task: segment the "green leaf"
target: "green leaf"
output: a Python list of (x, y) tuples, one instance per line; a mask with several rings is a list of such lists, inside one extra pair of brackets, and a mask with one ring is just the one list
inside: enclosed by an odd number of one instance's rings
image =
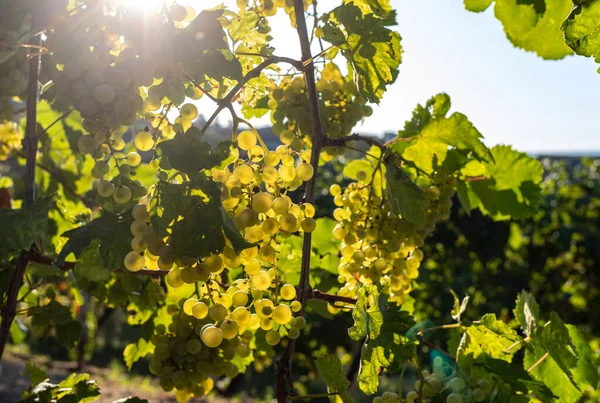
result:
[(488, 358), (483, 363), (483, 367), (490, 373), (496, 375), (510, 386), (514, 390), (526, 394), (531, 392), (544, 402), (548, 402), (553, 401), (554, 395), (550, 389), (543, 383), (532, 378), (532, 376), (521, 367), (499, 359)]
[(566, 44), (561, 29), (561, 23), (567, 16), (571, 8), (571, 0), (546, 0), (538, 2), (518, 0), (496, 0), (495, 13), (496, 18), (502, 22), (507, 37), (515, 46), (534, 53), (545, 59), (561, 59), (573, 53)]
[(466, 192), (459, 187), (459, 196), (461, 200), (468, 199), (467, 204), (472, 208), (478, 208), (485, 214), (496, 220), (504, 220), (510, 218), (522, 219), (530, 217), (537, 212), (537, 207), (541, 197), (541, 189), (540, 184), (542, 180), (543, 170), (541, 163), (536, 159), (525, 154), (514, 150), (509, 146), (496, 146), (490, 150), (494, 160), (490, 162), (472, 162), (467, 164), (462, 172), (474, 171), (473, 166), (478, 163), (478, 170), (481, 176), (465, 182)]
[(464, 0), (464, 3), (465, 7), (468, 11), (475, 12), (482, 12), (486, 10), (491, 4), (493, 0)]
[(503, 322), (497, 320), (495, 314), (486, 314), (481, 319), (465, 329), (464, 333), (457, 352), (457, 364), (468, 366), (478, 361), (484, 360), (488, 358), (501, 359), (510, 362), (518, 348), (513, 347), (509, 352), (505, 351), (516, 342), (521, 341), (521, 339), (513, 329)]
[(67, 348), (71, 348), (75, 346), (79, 340), (82, 329), (82, 326), (80, 322), (76, 320), (71, 320), (65, 323), (56, 323), (56, 335), (59, 341), (63, 346)]
[(453, 308), (451, 314), (452, 318), (456, 320), (456, 321), (460, 323), (461, 316), (465, 311), (467, 307), (470, 298), (467, 294), (463, 299), (462, 302), (461, 302), (456, 294), (453, 290), (450, 290), (453, 296), (454, 302)]
[(343, 175), (348, 178), (355, 180), (357, 180), (357, 176), (358, 172), (362, 171), (367, 174), (367, 178), (372, 177), (374, 169), (373, 165), (368, 161), (364, 159), (358, 159), (352, 161), (345, 165), (343, 171)]
[(222, 206), (219, 206), (222, 217), (223, 223), (223, 230), (226, 237), (230, 241), (235, 252), (239, 254), (242, 250), (255, 246), (246, 240), (242, 235), (229, 215)]
[(337, 224), (337, 222), (330, 218), (318, 218), (316, 221), (316, 227), (312, 234), (312, 246), (320, 255), (333, 254), (331, 253), (337, 254), (340, 249), (340, 243), (331, 236), (333, 229)]
[(393, 162), (393, 159), (386, 159), (386, 174), (385, 172), (387, 200), (391, 212), (397, 216), (401, 216), (410, 222), (417, 225), (421, 225), (425, 224), (425, 198), (423, 190), (413, 182), (403, 169)]
[(26, 329), (19, 321), (18, 319), (15, 319), (11, 324), (9, 329), (10, 335), (12, 342), (13, 343), (17, 345), (23, 342), (27, 336)]
[(328, 392), (333, 393), (339, 393), (339, 396), (344, 403), (352, 403), (353, 400), (348, 390), (350, 382), (346, 379), (340, 359), (335, 354), (330, 354), (316, 359), (315, 364), (318, 372), (328, 386)]
[(95, 239), (82, 253), (77, 260), (73, 272), (76, 278), (82, 278), (94, 282), (100, 282), (109, 280), (113, 272), (109, 269), (103, 266), (100, 251), (99, 249), (101, 244), (99, 240)]
[(516, 319), (521, 326), (526, 336), (529, 336), (535, 333), (537, 326), (539, 315), (540, 313), (539, 306), (532, 294), (525, 291), (522, 291), (518, 296), (516, 302), (516, 306), (513, 312)]
[(395, 18), (395, 11), (392, 7), (389, 0), (344, 0), (344, 4), (351, 3), (358, 7), (362, 10), (364, 14), (372, 13), (378, 17), (386, 19)]
[(600, 63), (600, 0), (581, 0), (575, 2), (576, 4), (572, 9), (565, 21), (562, 24), (561, 28), (564, 34), (565, 41), (568, 46), (579, 55), (587, 57), (594, 57), (596, 61)]
[(78, 228), (63, 233), (61, 236), (69, 238), (57, 257), (53, 263), (57, 267), (63, 264), (68, 256), (73, 253), (78, 259), (86, 249), (90, 246), (94, 240), (99, 240), (99, 245), (98, 250), (102, 263), (105, 268), (114, 269), (122, 267), (125, 256), (131, 251), (130, 245), (132, 237), (130, 230), (130, 226), (133, 219), (129, 210), (121, 214), (116, 214), (105, 212), (98, 218)]
[(154, 352), (154, 344), (142, 338), (140, 338), (137, 342), (129, 344), (125, 347), (123, 353), (124, 361), (129, 371), (134, 363), (145, 356)]
[(33, 387), (39, 384), (44, 381), (49, 379), (47, 373), (43, 370), (37, 367), (34, 363), (29, 362), (25, 364), (26, 368), (27, 374), (31, 381), (31, 386)]
[(72, 396), (72, 399), (67, 399), (63, 396), (56, 396), (61, 398), (57, 401), (67, 403), (74, 402), (85, 403), (97, 400), (100, 396), (100, 391), (95, 381), (89, 379), (89, 374), (76, 374), (74, 373), (59, 383), (60, 388), (59, 391), (64, 390), (63, 394)]
[(49, 202), (40, 200), (34, 206), (18, 209), (0, 209), (0, 258), (7, 259), (11, 256), (24, 250), (29, 250), (34, 243), (37, 237), (44, 232), (48, 222)]
[(195, 174), (205, 169), (209, 169), (219, 165), (224, 160), (230, 155), (230, 142), (220, 142), (217, 149), (213, 151), (210, 145), (203, 140), (201, 132), (199, 128), (193, 126), (184, 133), (179, 133), (171, 140), (159, 143), (157, 147), (161, 155), (167, 157), (173, 168), (190, 175)]
[(399, 371), (404, 363), (414, 358), (416, 354), (416, 347), (414, 343), (407, 338), (404, 334), (416, 324), (411, 314), (397, 309), (399, 308), (394, 304), (388, 305), (383, 318), (379, 336), (375, 339), (366, 339), (361, 351), (361, 364), (358, 376), (358, 384), (360, 389), (365, 393), (370, 395), (376, 392), (379, 384), (379, 376), (383, 373), (389, 374)]
[(384, 19), (380, 18), (375, 13), (365, 13), (365, 9), (358, 6), (353, 3), (345, 3), (332, 11), (324, 17), (323, 38), (332, 44), (339, 47), (347, 60), (349, 72), (354, 73), (359, 90), (370, 102), (379, 103), (388, 85), (394, 82), (398, 75), (398, 67), (401, 61), (402, 49), (400, 45), (401, 36), (385, 26), (395, 22), (388, 17)]
[(381, 326), (383, 322), (383, 316), (380, 309), (378, 300), (379, 296), (379, 291), (375, 285), (364, 285), (359, 291), (356, 306), (352, 314), (354, 320), (354, 324), (348, 331), (349, 336), (354, 340), (358, 341), (368, 336), (368, 339), (374, 339), (378, 337), (380, 332)]

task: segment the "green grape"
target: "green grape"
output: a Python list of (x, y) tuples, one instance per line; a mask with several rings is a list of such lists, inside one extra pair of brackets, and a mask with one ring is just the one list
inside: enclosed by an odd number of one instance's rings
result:
[(475, 388), (477, 389), (473, 389), (472, 394), (473, 400), (476, 402), (481, 402), (486, 400), (487, 395), (485, 391), (479, 388)]
[[(269, 299), (261, 299), (257, 301), (255, 301), (254, 306), (256, 314), (262, 318), (266, 318), (271, 314), (274, 307), (274, 302)], [(263, 311), (264, 307), (269, 307), (272, 311), (266, 311), (270, 314), (269, 315), (265, 315)]]
[(204, 259), (203, 264), (205, 264), (210, 272), (211, 273), (217, 273), (221, 272), (224, 267), (224, 266), (222, 258), (218, 255), (212, 255)]
[(281, 297), (286, 300), (292, 300), (295, 298), (296, 294), (296, 290), (294, 286), (290, 284), (286, 284), (281, 287), (280, 292)]
[(209, 311), (209, 309), (207, 305), (203, 302), (198, 302), (192, 306), (192, 315), (197, 319), (203, 319), (208, 315)]
[(450, 393), (446, 398), (446, 403), (462, 403), (463, 400), (461, 395), (457, 393)]
[(220, 328), (222, 330), (223, 338), (227, 339), (228, 340), (234, 339), (238, 335), (239, 327), (237, 323), (233, 321), (229, 320), (226, 320), (221, 323)]
[(231, 315), (232, 320), (236, 322), (239, 326), (244, 326), (248, 325), (251, 321), (252, 318), (250, 312), (244, 307), (240, 306), (233, 311)]
[(112, 102), (115, 97), (115, 88), (111, 85), (107, 83), (102, 83), (95, 87), (93, 94), (95, 100), (102, 105), (106, 105)]
[(465, 387), (466, 386), (464, 381), (460, 378), (454, 378), (449, 381), (449, 386), (452, 390), (454, 392), (461, 392)]
[(279, 231), (279, 222), (274, 218), (267, 218), (262, 225), (263, 232), (269, 235), (276, 235)]
[(279, 169), (278, 172), (279, 172), (279, 176), (282, 180), (286, 182), (290, 182), (294, 180), (295, 179), (297, 174), (296, 169), (295, 167), (282, 165)]
[(115, 190), (113, 194), (113, 198), (116, 202), (120, 204), (124, 204), (130, 201), (132, 196), (132, 192), (131, 191), (128, 187), (124, 186), (120, 186), (115, 189)]
[[(306, 321), (304, 317), (300, 316), (299, 316), (295, 318), (296, 320), (296, 322), (294, 326), (295, 327), (299, 329), (301, 329), (305, 328), (306, 324)], [(294, 301), (297, 302), (299, 301)]]
[(221, 329), (213, 325), (210, 325), (202, 330), (201, 338), (205, 345), (211, 348), (215, 348), (222, 344), (223, 338), (223, 333)]
[(248, 263), (247, 263), (244, 268), (245, 272), (249, 275), (255, 275), (261, 271), (261, 266), (260, 262), (256, 261), (252, 261)]
[(292, 131), (288, 130), (284, 130), (280, 135), (280, 139), (283, 144), (287, 145), (291, 144), (294, 141), (296, 137), (294, 133)]
[(209, 311), (209, 315), (211, 319), (217, 322), (221, 321), (225, 319), (227, 315), (227, 309), (223, 304), (217, 303), (212, 306), (211, 306)]
[(272, 151), (268, 151), (265, 156), (264, 158), (264, 162), (267, 167), (274, 167), (278, 165), (280, 161), (280, 157), (277, 153)]
[(186, 349), (187, 353), (192, 354), (197, 354), (201, 351), (202, 347), (202, 345), (201, 341), (195, 338), (191, 339), (189, 339), (186, 344)]
[(190, 298), (186, 300), (183, 305), (183, 309), (184, 313), (191, 316), (193, 315), (192, 311), (193, 307), (197, 302), (198, 304), (198, 300), (193, 298)]
[(115, 187), (113, 183), (109, 181), (105, 180), (100, 180), (97, 186), (97, 190), (98, 194), (102, 197), (111, 197), (115, 191)]
[(329, 189), (330, 194), (335, 197), (338, 196), (339, 196), (342, 194), (342, 190), (339, 184), (332, 184)]
[(147, 244), (143, 239), (142, 237), (134, 237), (131, 242), (131, 246), (132, 250), (138, 252), (142, 252), (146, 250), (148, 245)]
[(176, 288), (182, 286), (184, 283), (181, 277), (181, 269), (177, 268), (173, 268), (167, 275), (166, 278), (166, 282), (172, 287)]
[(135, 219), (130, 226), (130, 230), (131, 234), (135, 237), (143, 237), (144, 232), (148, 225), (146, 221), (139, 220)]
[(251, 183), (254, 179), (254, 173), (251, 167), (250, 167), (246, 165), (239, 165), (234, 169), (233, 174), (236, 178), (237, 177), (242, 184), (247, 184)]
[(273, 311), (273, 307), (266, 305), (268, 306), (263, 306), (261, 310), (261, 314), (266, 317), (272, 316), (271, 315)]
[(139, 166), (141, 164), (142, 160), (141, 156), (136, 152), (131, 152), (127, 154), (126, 160), (128, 165), (135, 167)]
[(270, 210), (272, 205), (273, 199), (270, 194), (264, 192), (260, 192), (252, 196), (252, 208), (255, 212), (260, 214), (265, 213)]
[(265, 183), (271, 184), (275, 184), (279, 178), (279, 174), (278, 170), (273, 167), (267, 166), (263, 168), (262, 173), (262, 178)]
[(238, 217), (242, 225), (243, 223), (244, 227), (250, 227), (256, 225), (258, 221), (258, 216), (256, 212), (252, 209), (250, 208), (244, 208), (246, 209), (242, 210)]
[(124, 260), (124, 264), (126, 269), (132, 272), (136, 272), (140, 270), (144, 267), (145, 261), (143, 257), (139, 252), (133, 251), (127, 254)]
[(230, 176), (230, 172), (228, 168), (224, 168), (223, 170), (213, 169), (212, 174), (213, 178), (216, 182), (223, 183), (227, 182), (229, 180)]
[(246, 292), (239, 290), (241, 291), (236, 291), (232, 296), (232, 301), (233, 305), (237, 307), (244, 306), (248, 303), (248, 295)]
[(183, 105), (180, 110), (180, 116), (185, 119), (192, 121), (197, 118), (198, 114), (198, 110), (196, 106), (188, 103)]
[[(135, 220), (147, 221), (149, 220), (149, 216), (146, 205), (142, 204), (138, 204), (132, 208), (132, 215)], [(144, 229), (145, 231), (145, 226)]]
[(316, 221), (312, 218), (306, 218), (301, 221), (301, 227), (304, 232), (313, 232), (316, 228)]
[(279, 220), (279, 224), (281, 229), (288, 232), (292, 232), (296, 231), (296, 227), (298, 222), (296, 218), (293, 214), (289, 213), (284, 213)]
[(231, 307), (232, 303), (232, 297), (228, 294), (222, 294), (218, 295), (213, 298), (215, 303), (221, 304), (227, 308)]
[(259, 271), (257, 274), (253, 275), (251, 279), (252, 285), (254, 288), (262, 291), (266, 290), (270, 287), (272, 279), (266, 271)]
[(302, 203), (300, 207), (301, 209), (304, 213), (305, 217), (310, 218), (314, 217), (316, 210), (314, 206), (310, 203)]
[(291, 339), (297, 339), (300, 335), (300, 330), (296, 327), (291, 327), (288, 331), (288, 337)]
[(367, 173), (365, 171), (359, 170), (356, 174), (356, 179), (360, 181), (366, 181), (368, 177)]
[(311, 179), (313, 177), (314, 173), (314, 169), (312, 165), (308, 163), (301, 163), (303, 164), (299, 164), (296, 168), (296, 173), (298, 178), (303, 181), (307, 181)]
[(239, 148), (243, 150), (249, 150), (257, 144), (257, 138), (255, 134), (251, 131), (246, 130), (238, 134), (237, 139), (237, 143)]
[(278, 197), (274, 199), (271, 207), (276, 214), (284, 214), (288, 212), (290, 205), (289, 201), (285, 198), (283, 197)]
[(490, 392), (492, 389), (492, 383), (487, 379), (481, 379), (477, 381), (477, 387), (483, 390), (486, 394)]
[(151, 150), (154, 145), (154, 140), (152, 136), (149, 132), (143, 131), (137, 134), (134, 139), (134, 144), (138, 150), (143, 151), (147, 151)]
[(287, 324), (292, 318), (292, 312), (289, 306), (281, 304), (281, 305), (276, 306), (273, 310), (272, 317), (275, 322), (276, 323), (282, 325)]
[(79, 151), (84, 154), (90, 154), (97, 150), (99, 146), (99, 144), (94, 137), (87, 135), (83, 135), (79, 137), (77, 144)]
[(273, 330), (269, 330), (265, 335), (265, 340), (269, 345), (274, 346), (280, 343), (281, 337), (277, 331)]
[(292, 301), (290, 305), (290, 309), (294, 312), (299, 312), (302, 308), (302, 304), (298, 301)]

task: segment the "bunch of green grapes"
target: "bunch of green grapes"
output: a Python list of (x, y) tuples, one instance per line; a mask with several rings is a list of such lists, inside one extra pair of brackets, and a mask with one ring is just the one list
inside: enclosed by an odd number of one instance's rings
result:
[(0, 161), (6, 161), (11, 155), (13, 151), (21, 149), (21, 135), (19, 131), (18, 127), (16, 123), (11, 121), (6, 120), (4, 121), (0, 121)]
[(339, 268), (339, 282), (345, 285), (337, 293), (346, 296), (356, 296), (360, 283), (379, 283), (390, 296), (390, 300), (401, 304), (412, 288), (411, 282), (419, 276), (418, 270), (424, 257), (421, 247), (425, 239), (434, 229), (436, 223), (449, 218), (456, 179), (450, 178), (443, 172), (435, 173), (432, 184), (423, 186), (425, 194), (426, 225), (418, 226), (403, 218), (394, 216), (383, 198), (377, 195), (365, 172), (360, 170), (357, 175), (359, 181), (349, 184), (343, 191), (339, 185), (335, 184), (330, 187), (330, 193), (334, 198), (334, 203), (337, 207), (332, 214), (338, 223), (333, 230), (333, 237), (341, 242), (341, 258)]

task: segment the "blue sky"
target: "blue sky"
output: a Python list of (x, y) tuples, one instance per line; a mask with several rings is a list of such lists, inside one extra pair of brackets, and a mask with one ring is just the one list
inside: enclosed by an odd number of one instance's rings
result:
[[(481, 15), (465, 11), (461, 0), (391, 0), (398, 13), (398, 26), (394, 28), (402, 35), (404, 52), (398, 80), (389, 88), (380, 105), (374, 107), (374, 114), (356, 130), (373, 134), (401, 129), (416, 104), (425, 102), (430, 96), (440, 92), (447, 92), (452, 97), (453, 111), (464, 112), (484, 136), (487, 145), (510, 144), (521, 150), (531, 152), (572, 152), (600, 150), (600, 133), (597, 122), (600, 117), (600, 75), (593, 60), (574, 56), (558, 61), (545, 61), (530, 53), (514, 48), (506, 38), (500, 22), (494, 18), (492, 7)], [(276, 55), (298, 57), (297, 39), (284, 14), (272, 23)], [(208, 7), (221, 1), (205, 0), (187, 0), (197, 6)], [(201, 113), (208, 107), (207, 116), (213, 111), (211, 105), (202, 103)], [(330, 3), (335, 4), (332, 0), (321, 0), (321, 11)], [(220, 122), (226, 123), (225, 115)]]

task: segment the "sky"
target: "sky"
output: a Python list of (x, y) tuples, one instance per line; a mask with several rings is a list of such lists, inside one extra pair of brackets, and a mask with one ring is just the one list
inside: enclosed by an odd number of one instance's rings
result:
[[(600, 151), (600, 130), (597, 123), (600, 119), (600, 75), (596, 71), (597, 66), (592, 60), (578, 56), (571, 56), (559, 61), (546, 61), (533, 54), (513, 47), (504, 34), (501, 23), (494, 18), (492, 7), (480, 15), (465, 11), (461, 0), (391, 0), (398, 13), (398, 25), (393, 28), (401, 34), (404, 52), (399, 77), (388, 89), (379, 106), (374, 106), (374, 114), (356, 128), (357, 132), (376, 134), (395, 132), (403, 127), (415, 106), (439, 92), (446, 92), (452, 97), (452, 110), (465, 114), (482, 134), (487, 145), (509, 144), (520, 150), (535, 153), (580, 153)], [(285, 15), (280, 11), (271, 23), (276, 55), (299, 58), (298, 40)], [(211, 0), (182, 0), (197, 7), (206, 8), (224, 2)], [(202, 103), (200, 110), (206, 116), (211, 114), (214, 107), (209, 103)], [(321, 12), (331, 3), (332, 7), (337, 3), (332, 0), (320, 0)], [(269, 124), (268, 118), (254, 122), (259, 125)], [(219, 121), (222, 125), (227, 123), (227, 118), (224, 114)], [(225, 0), (226, 5), (234, 5), (235, 1)]]

